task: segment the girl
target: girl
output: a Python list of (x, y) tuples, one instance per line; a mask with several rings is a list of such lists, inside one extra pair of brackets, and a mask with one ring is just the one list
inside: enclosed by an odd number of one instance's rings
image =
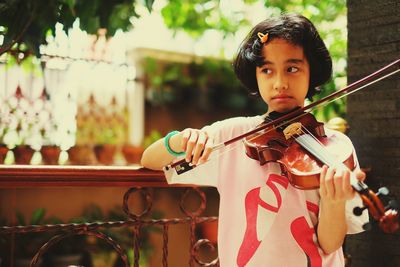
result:
[[(168, 182), (214, 186), (219, 190), (220, 197), (218, 247), (221, 267), (241, 266), (258, 266), (285, 267), (296, 266), (328, 267), (344, 266), (342, 246), (346, 234), (360, 232), (364, 223), (368, 222), (368, 213), (356, 218), (352, 213), (352, 207), (361, 205), (360, 197), (355, 195), (349, 182), (350, 172), (323, 166), (320, 177), (320, 188), (315, 190), (300, 190), (292, 186), (284, 175), (279, 164), (272, 162), (260, 166), (259, 162), (247, 157), (242, 143), (234, 149), (221, 149), (211, 154), (213, 146), (249, 131), (267, 119), (274, 119), (298, 107), (303, 107), (305, 98), (311, 99), (320, 86), (331, 78), (332, 66), (331, 57), (313, 24), (303, 16), (286, 14), (279, 17), (267, 19), (255, 26), (243, 42), (234, 63), (234, 69), (238, 78), (252, 94), (260, 96), (266, 102), (268, 113), (253, 117), (240, 117), (220, 121), (200, 129), (188, 129), (172, 132), (146, 149), (141, 162), (144, 167), (159, 170), (174, 161), (184, 158), (197, 167), (179, 175), (173, 168), (165, 171)], [(334, 135), (349, 143), (346, 135), (326, 129), (327, 136)], [(356, 177), (364, 180), (364, 175), (356, 165)]]

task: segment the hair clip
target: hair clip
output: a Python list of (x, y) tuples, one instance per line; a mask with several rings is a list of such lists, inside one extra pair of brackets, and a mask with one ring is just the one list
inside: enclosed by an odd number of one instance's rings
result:
[(261, 42), (262, 44), (263, 42), (263, 44), (267, 42), (268, 38), (268, 33), (264, 34), (260, 32), (257, 33), (257, 34)]

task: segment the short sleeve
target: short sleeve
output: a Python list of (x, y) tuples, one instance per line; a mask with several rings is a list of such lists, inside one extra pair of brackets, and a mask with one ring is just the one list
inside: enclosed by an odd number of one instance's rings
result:
[[(212, 152), (207, 162), (203, 164), (199, 165), (192, 169), (183, 173), (178, 174), (175, 168), (163, 169), (168, 183), (175, 184), (173, 183), (184, 184), (191, 184), (217, 187), (221, 173), (221, 154), (225, 154), (223, 158), (229, 157), (229, 147), (223, 147), (213, 152)], [(214, 139), (214, 145), (218, 145), (222, 144), (228, 140), (252, 129), (262, 122), (263, 118), (262, 116), (256, 116), (254, 117), (237, 117), (219, 121), (207, 126), (203, 127), (202, 130), (206, 131), (208, 135)], [(175, 161), (179, 161), (185, 157), (179, 157)]]
[(348, 230), (347, 228), (347, 234), (355, 234), (364, 231), (363, 225), (369, 222), (369, 218), (368, 211), (364, 210), (362, 214), (359, 216), (355, 215), (353, 211), (355, 207), (362, 207), (363, 203), (361, 197), (357, 194), (356, 194), (353, 199), (350, 200), (346, 202), (346, 218)]
[[(346, 219), (348, 228), (347, 230), (347, 234), (354, 234), (365, 231), (366, 230), (362, 227), (366, 224), (369, 223), (369, 215), (367, 210), (364, 210), (362, 214), (358, 216), (354, 214), (354, 208), (360, 207), (364, 206), (363, 202), (359, 194), (356, 193), (353, 199), (347, 201), (346, 204)], [(360, 170), (360, 168), (356, 153), (354, 147), (353, 148), (353, 156), (355, 164), (355, 168), (354, 171), (356, 171)]]

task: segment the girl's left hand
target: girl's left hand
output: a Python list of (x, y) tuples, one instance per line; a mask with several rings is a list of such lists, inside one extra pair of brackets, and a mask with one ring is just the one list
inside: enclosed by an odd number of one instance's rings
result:
[[(340, 203), (353, 198), (355, 193), (350, 183), (350, 170), (337, 170), (333, 167), (323, 166), (320, 176), (320, 194), (321, 198), (332, 203)], [(358, 169), (355, 173), (357, 179), (361, 181), (365, 180), (365, 173)]]

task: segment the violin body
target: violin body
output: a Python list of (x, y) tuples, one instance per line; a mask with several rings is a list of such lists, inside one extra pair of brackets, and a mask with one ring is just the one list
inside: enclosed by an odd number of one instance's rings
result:
[[(248, 137), (244, 139), (247, 156), (260, 162), (260, 166), (270, 162), (277, 162), (281, 164), (284, 173), (294, 187), (305, 190), (319, 188), (319, 180), (321, 169), (324, 164), (318, 159), (299, 144), (293, 138), (287, 139), (283, 133), (284, 127), (277, 127), (273, 129), (268, 129), (263, 133)], [(323, 124), (315, 120), (314, 116), (308, 113), (301, 117), (299, 120), (302, 124), (309, 126), (307, 128), (319, 141), (326, 149), (330, 153), (333, 155), (348, 168), (352, 170), (356, 167), (352, 145), (348, 140), (339, 135), (326, 136)]]

